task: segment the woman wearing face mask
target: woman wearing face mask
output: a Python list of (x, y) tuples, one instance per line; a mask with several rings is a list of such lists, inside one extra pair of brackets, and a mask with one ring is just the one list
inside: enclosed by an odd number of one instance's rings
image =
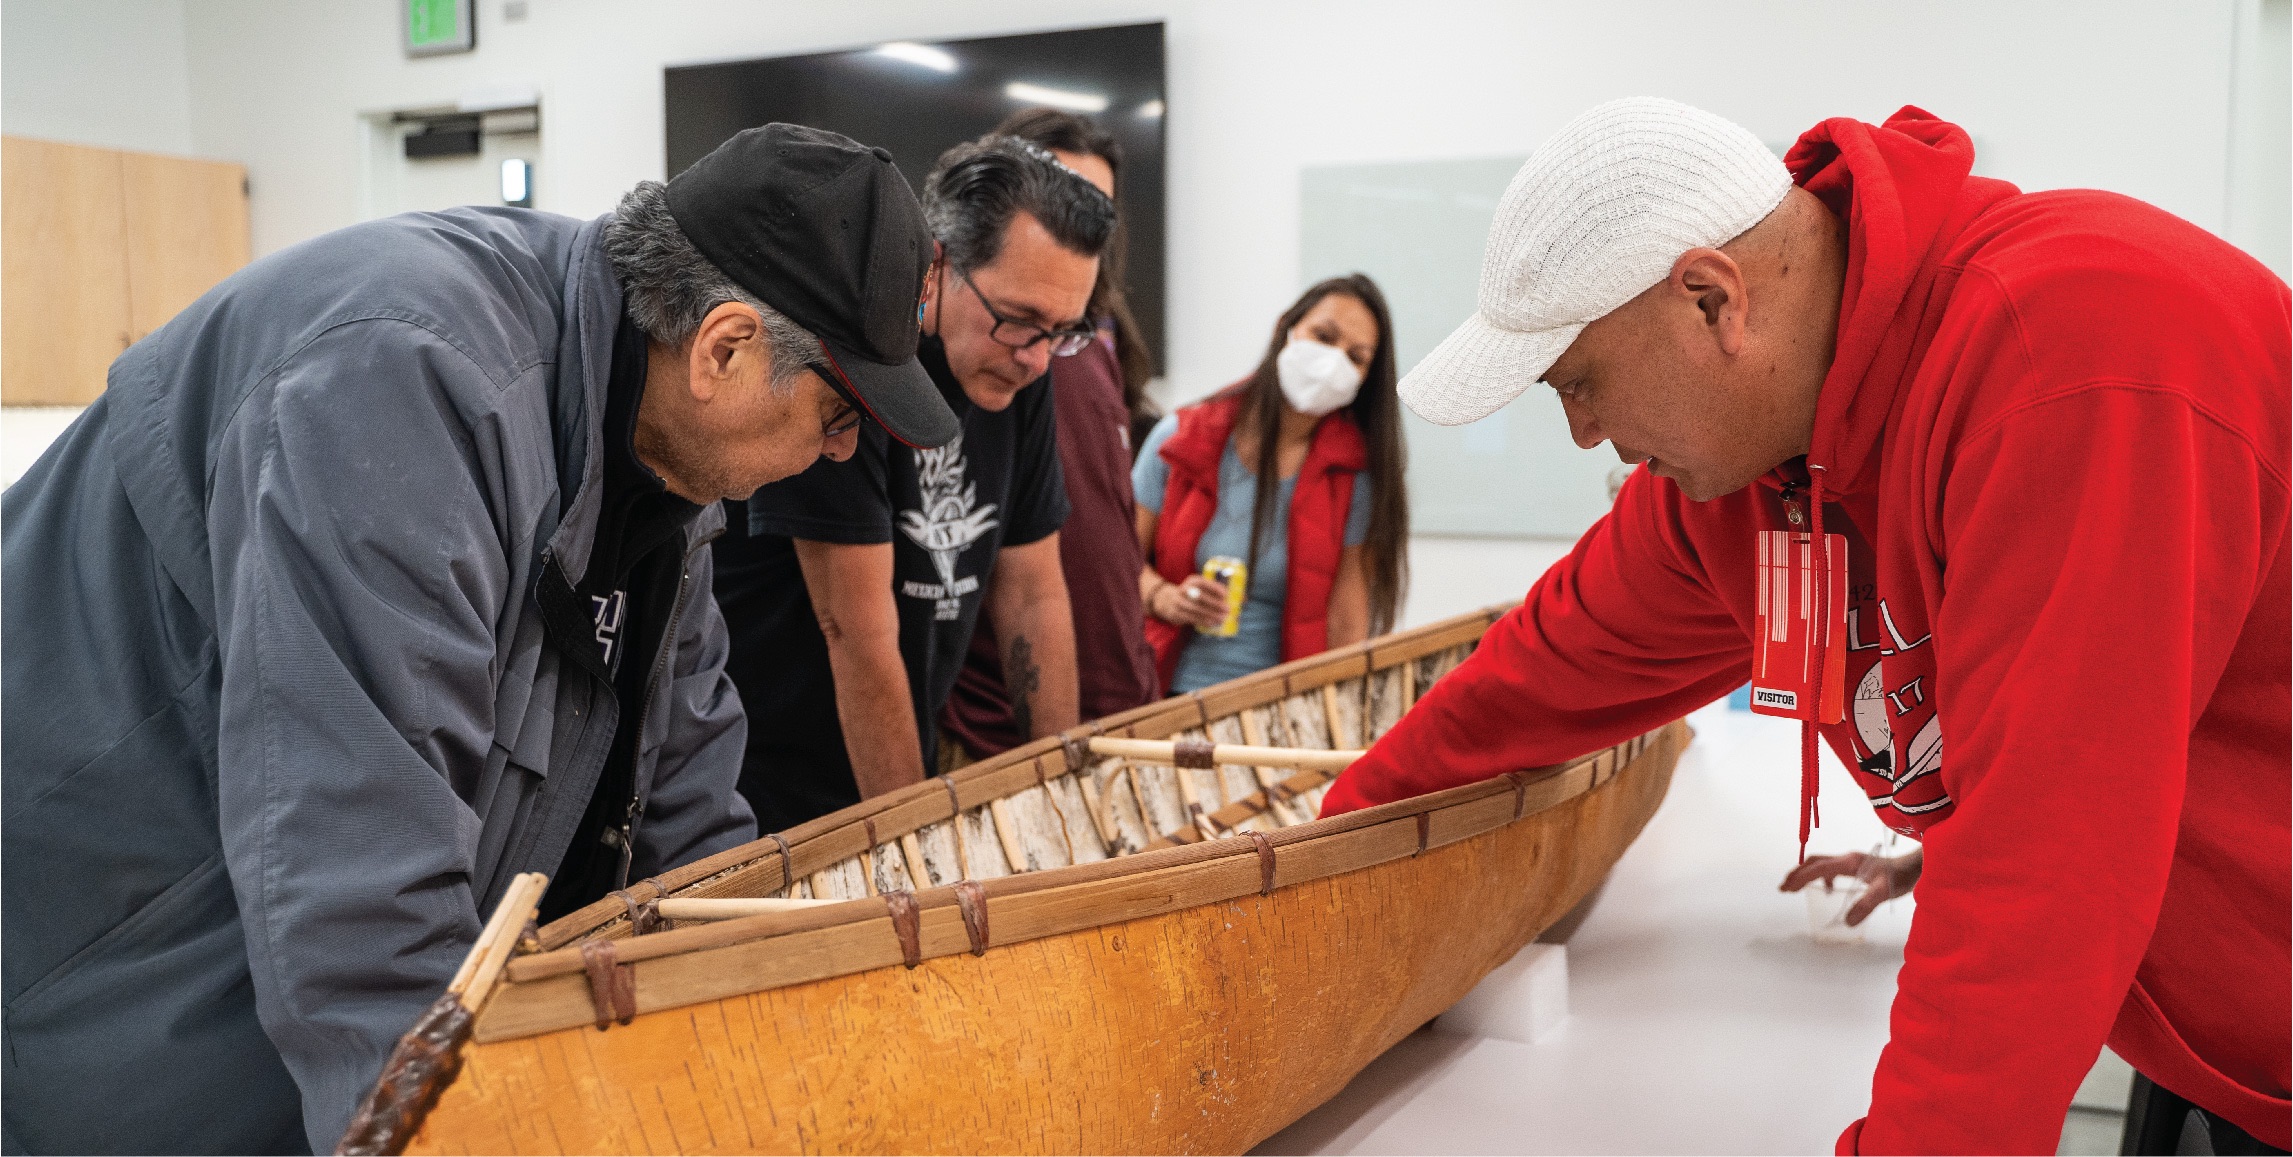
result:
[[(1390, 315), (1378, 286), (1363, 274), (1317, 282), (1283, 314), (1260, 365), (1243, 381), (1162, 420), (1148, 436), (1133, 472), (1137, 534), (1149, 561), (1139, 577), (1148, 630), (1164, 691), (1181, 694), (1392, 629), (1405, 580), (1407, 505)], [(1215, 634), (1227, 615), (1227, 588), (1202, 573), (1218, 557), (1245, 562), (1244, 598), (1235, 634)]]

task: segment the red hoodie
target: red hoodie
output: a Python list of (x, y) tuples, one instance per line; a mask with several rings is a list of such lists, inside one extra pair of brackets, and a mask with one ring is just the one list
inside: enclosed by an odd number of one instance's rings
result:
[(1806, 133), (1787, 159), (1796, 179), (1849, 223), (1849, 256), (1835, 359), (1822, 388), (1810, 454), (1737, 494), (1698, 504), (1646, 470), (1480, 647), (1330, 789), (1325, 815), (1563, 760), (1681, 716), (1746, 681), (1752, 649), (1755, 531), (1785, 528), (1785, 504), (1818, 480), (1829, 497), (1824, 528), (1849, 538), (1848, 683), (1858, 689), (1846, 721), (1821, 729), (1890, 826), (1925, 841), (1924, 876), (1868, 1116), (1841, 1135), (1842, 1152), (2052, 1152), (2072, 1094), (2105, 1041), (2150, 1078), (2282, 1149), (2289, 1144), (2289, 857), (2293, 735), (2288, 568), (2288, 287), (2222, 240), (2152, 207), (2105, 192), (2033, 193), (1971, 175), (1972, 146), (1962, 130), (1908, 107), (1882, 126), (1835, 118)]

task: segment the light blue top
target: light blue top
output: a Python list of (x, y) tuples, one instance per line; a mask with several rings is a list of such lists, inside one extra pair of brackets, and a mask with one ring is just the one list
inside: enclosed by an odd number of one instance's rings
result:
[[(1171, 692), (1189, 692), (1276, 665), (1280, 662), (1282, 617), (1287, 581), (1287, 538), (1295, 476), (1281, 479), (1272, 524), (1263, 528), (1258, 560), (1250, 570), (1237, 634), (1230, 637), (1195, 635), (1182, 650)], [(1194, 567), (1197, 572), (1213, 556), (1247, 559), (1257, 480), (1228, 442), (1220, 461), (1217, 511), (1198, 543)], [(1148, 435), (1132, 470), (1136, 502), (1160, 515), (1171, 470), (1158, 451), (1177, 430), (1177, 415), (1165, 416)], [(1343, 541), (1347, 547), (1366, 542), (1371, 510), (1371, 489), (1368, 471), (1357, 473)]]

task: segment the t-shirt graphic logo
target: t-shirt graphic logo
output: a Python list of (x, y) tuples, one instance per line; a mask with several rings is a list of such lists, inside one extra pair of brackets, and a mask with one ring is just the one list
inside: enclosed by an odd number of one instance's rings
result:
[(618, 645), (626, 608), (626, 591), (616, 589), (608, 596), (592, 596), (595, 640), (598, 644), (608, 672), (617, 671)]
[(956, 567), (963, 551), (1000, 524), (994, 517), (997, 507), (992, 503), (977, 507), (976, 484), (968, 482), (961, 434), (940, 448), (915, 450), (921, 509), (901, 511), (899, 521), (902, 532), (930, 555), (941, 581), (937, 584), (904, 581), (901, 592), (910, 597), (935, 599), (935, 619), (955, 620), (961, 617), (961, 597), (979, 589), (977, 576), (957, 576)]

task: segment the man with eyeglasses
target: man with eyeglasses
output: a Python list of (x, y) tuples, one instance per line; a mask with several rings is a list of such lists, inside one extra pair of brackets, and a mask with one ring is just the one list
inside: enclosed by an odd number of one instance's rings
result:
[(1084, 314), (1115, 219), (1111, 200), (1047, 151), (1011, 137), (989, 137), (949, 149), (926, 181), (923, 205), (938, 246), (924, 285), (920, 359), (959, 421), (960, 434), (941, 448), (912, 450), (865, 427), (849, 461), (823, 463), (733, 506), (735, 531), (717, 542), (716, 593), (734, 639), (729, 669), (751, 718), (741, 787), (769, 833), (920, 780), (940, 764), (935, 721), (956, 679), (983, 609), (994, 625), (1018, 727), (1031, 737), (1054, 734), (1078, 723), (1074, 636), (1057, 541), (1068, 509), (1056, 443), (1049, 364), (1094, 338)]
[(777, 124), (743, 132), (668, 182), (641, 182), (606, 216), (585, 222), (525, 208), (404, 214), (314, 238), (244, 268), (117, 359), (104, 394), (5, 496), (4, 928), (6, 1098), (0, 1152), (332, 1152), (395, 1042), (441, 994), (515, 875), (546, 872), (545, 919), (756, 836), (736, 783), (746, 733), (702, 547), (721, 529), (718, 501), (853, 451), (861, 411), (878, 437), (935, 447), (957, 435), (955, 418), (914, 356), (932, 238), (917, 201), (885, 151), (809, 128)]

